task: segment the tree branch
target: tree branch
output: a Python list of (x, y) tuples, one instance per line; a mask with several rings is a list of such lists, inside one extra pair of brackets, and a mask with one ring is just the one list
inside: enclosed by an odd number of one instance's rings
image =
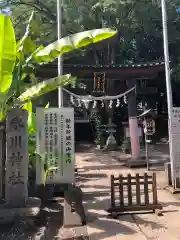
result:
[(11, 3), (13, 6), (17, 6), (22, 5), (31, 7), (41, 14), (45, 16), (43, 17), (45, 17), (53, 21), (56, 21), (56, 16), (49, 10), (48, 10), (47, 6), (46, 6), (40, 2), (39, 1), (37, 2), (38, 1), (34, 2), (25, 2), (21, 0), (17, 2), (16, 1), (12, 1)]
[(34, 1), (38, 4), (36, 5), (38, 5), (42, 8), (40, 9), (44, 9), (48, 14), (49, 15), (51, 15), (51, 19), (57, 20), (56, 19), (56, 15), (54, 15), (50, 9), (43, 3), (41, 2), (43, 1), (37, 0)]
[(124, 17), (124, 19), (127, 19), (129, 15), (135, 7), (137, 3), (136, 1), (135, 3), (133, 3), (132, 7), (129, 9), (127, 13)]

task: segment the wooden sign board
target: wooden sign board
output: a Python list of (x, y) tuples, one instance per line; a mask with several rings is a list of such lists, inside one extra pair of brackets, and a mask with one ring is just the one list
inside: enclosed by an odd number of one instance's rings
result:
[(36, 114), (37, 124), (37, 153), (41, 156), (41, 160), (37, 161), (36, 180), (37, 184), (44, 184), (44, 167), (46, 166), (47, 169), (49, 169), (48, 174), (46, 181), (46, 184), (66, 184), (75, 182), (75, 161), (74, 138), (74, 108), (51, 108), (47, 109), (41, 108), (37, 108)]

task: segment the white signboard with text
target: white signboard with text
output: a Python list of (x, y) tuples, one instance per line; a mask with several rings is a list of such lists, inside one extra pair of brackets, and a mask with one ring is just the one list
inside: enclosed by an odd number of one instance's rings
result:
[(37, 124), (37, 152), (41, 157), (41, 161), (37, 162), (36, 177), (36, 184), (43, 184), (45, 177), (45, 170), (48, 169), (48, 174), (46, 180), (46, 184), (58, 184), (75, 183), (75, 161), (74, 138), (74, 108), (47, 108), (49, 109), (41, 108), (37, 108), (36, 114)]
[(174, 177), (179, 178), (180, 178), (180, 108), (175, 107), (175, 108), (172, 109), (172, 124), (171, 128), (172, 134), (172, 143), (173, 159)]

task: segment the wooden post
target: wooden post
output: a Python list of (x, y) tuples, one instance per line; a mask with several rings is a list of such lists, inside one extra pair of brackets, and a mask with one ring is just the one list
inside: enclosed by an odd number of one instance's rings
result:
[(153, 173), (152, 178), (152, 184), (153, 198), (153, 204), (156, 204), (154, 205), (158, 204), (157, 195), (157, 190), (156, 179), (156, 175), (157, 174)]
[(7, 113), (6, 128), (6, 179), (5, 196), (7, 204), (11, 207), (24, 207), (26, 203), (28, 196), (28, 156), (28, 140), (27, 123), (28, 115), (27, 111), (20, 109), (14, 109)]
[(124, 196), (123, 181), (123, 175), (119, 175), (119, 196), (120, 194), (119, 198), (120, 196), (119, 202), (120, 200), (120, 206), (124, 206)]
[(115, 207), (115, 198), (114, 185), (114, 175), (111, 175), (111, 206), (112, 208)]
[(144, 195), (145, 205), (148, 205), (149, 203), (149, 197), (148, 182), (148, 176), (146, 172), (144, 175)]
[(132, 205), (132, 192), (131, 179), (131, 174), (128, 174), (128, 205)]
[(136, 204), (139, 205), (141, 204), (140, 191), (140, 181), (139, 174), (136, 174)]

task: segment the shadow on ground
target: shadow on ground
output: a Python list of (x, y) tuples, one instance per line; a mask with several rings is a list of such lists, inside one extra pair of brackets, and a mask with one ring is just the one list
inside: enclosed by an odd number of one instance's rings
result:
[[(113, 220), (103, 219), (99, 219), (99, 221), (96, 221), (95, 226), (96, 229), (98, 229), (98, 232), (90, 233), (89, 235), (89, 239), (92, 240), (101, 239), (105, 239), (108, 237), (119, 235), (132, 235), (132, 239), (133, 238), (133, 234), (137, 233), (131, 228), (122, 224), (120, 221), (115, 223)], [(94, 224), (91, 224), (90, 222), (89, 227), (94, 227)], [(112, 232), (111, 230), (112, 228)]]
[[(146, 226), (150, 229), (155, 230), (166, 229), (166, 226), (157, 222), (154, 218), (150, 220), (144, 219), (144, 216), (141, 217), (139, 213), (137, 214), (131, 214), (124, 216), (119, 216), (118, 219), (113, 219), (109, 217), (106, 211), (110, 206), (110, 188), (109, 183), (107, 187), (107, 179), (105, 182), (106, 185), (101, 184), (98, 180), (99, 180), (105, 177), (94, 178), (89, 175), (89, 183), (87, 178), (85, 183), (81, 182), (81, 180), (79, 177), (79, 186), (85, 191), (84, 200), (84, 206), (87, 211), (87, 220), (88, 226), (95, 230), (89, 233), (89, 238), (93, 240), (98, 239), (105, 239), (108, 237), (114, 237), (118, 235), (117, 240), (121, 235), (132, 235), (132, 239), (135, 234), (141, 230), (137, 227), (140, 225)], [(85, 174), (81, 176), (85, 176), (87, 171), (93, 171), (100, 170), (101, 177), (104, 174), (103, 170), (111, 170), (115, 172), (115, 169), (129, 169), (123, 165), (127, 161), (123, 157), (121, 160), (118, 156), (114, 156), (111, 152), (108, 158), (107, 153), (103, 153), (99, 151), (94, 150), (90, 150), (89, 154), (81, 154), (82, 166), (79, 170), (79, 175)], [(160, 165), (152, 164), (151, 170), (158, 172), (164, 171), (164, 162), (161, 162)], [(143, 168), (141, 169), (137, 169), (137, 173), (144, 173), (147, 169)], [(166, 214), (166, 212), (175, 212), (175, 210), (164, 210), (163, 213)], [(167, 206), (172, 205), (179, 204), (178, 203), (167, 203)], [(155, 214), (151, 212), (149, 213), (145, 212), (144, 214)], [(142, 188), (141, 194), (144, 195), (144, 191)], [(135, 191), (133, 191), (133, 196), (136, 196)], [(87, 163), (83, 166), (83, 161)], [(97, 185), (94, 180), (97, 180)], [(124, 196), (127, 197), (127, 192)], [(135, 224), (136, 228), (132, 226)]]
[(103, 178), (107, 178), (108, 176), (106, 174), (98, 173), (88, 174), (90, 173), (79, 173), (76, 177), (76, 182), (78, 185), (83, 183), (86, 182), (93, 180), (94, 182), (94, 180), (98, 180)]
[[(89, 238), (93, 240), (94, 239), (105, 239), (108, 237), (115, 237), (116, 235), (119, 237), (125, 235), (131, 235), (131, 236), (133, 240), (133, 235), (138, 233), (139, 229), (131, 227), (133, 225), (142, 225), (154, 230), (165, 229), (167, 228), (162, 224), (158, 223), (154, 221), (146, 220), (138, 215), (138, 216), (134, 214), (124, 215), (119, 215), (118, 219), (114, 219), (107, 215), (105, 211), (97, 211), (98, 207), (100, 209), (102, 208), (99, 206), (104, 206), (108, 204), (109, 199), (101, 200), (97, 200), (97, 198), (94, 202), (93, 207), (91, 203), (91, 210), (88, 210), (87, 217), (87, 221), (89, 228), (95, 229), (93, 231), (89, 231)], [(154, 213), (150, 213), (148, 214), (152, 214)]]
[(0, 240), (24, 240), (30, 238), (30, 239), (34, 237), (37, 232), (41, 230), (40, 229), (35, 223), (33, 219), (26, 218), (17, 219), (16, 220), (14, 223), (8, 224), (1, 224), (0, 227)]
[(32, 240), (45, 234), (46, 238), (44, 239), (57, 239), (56, 237), (63, 223), (63, 208), (61, 204), (53, 204), (55, 203), (51, 204), (46, 208), (42, 209), (41, 210), (38, 216), (34, 218), (23, 218), (19, 219), (17, 218), (15, 222), (11, 224), (6, 224), (0, 225), (0, 240)]

